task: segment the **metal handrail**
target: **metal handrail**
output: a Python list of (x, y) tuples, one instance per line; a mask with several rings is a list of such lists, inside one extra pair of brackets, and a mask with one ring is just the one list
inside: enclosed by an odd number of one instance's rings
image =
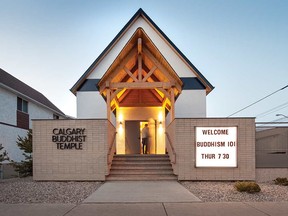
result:
[(176, 164), (176, 151), (175, 150), (172, 142), (170, 136), (166, 131), (165, 133), (168, 140), (169, 145), (172, 151), (174, 157), (175, 158), (171, 160), (171, 163)]

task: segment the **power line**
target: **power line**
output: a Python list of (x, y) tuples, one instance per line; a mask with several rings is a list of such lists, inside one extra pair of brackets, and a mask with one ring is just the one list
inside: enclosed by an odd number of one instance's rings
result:
[(248, 108), (261, 101), (267, 98), (280, 91), (283, 90), (288, 87), (288, 85), (287, 85), (283, 87), (262, 98), (251, 104), (243, 108), (238, 111), (233, 113), (227, 117), (227, 118), (232, 116)]
[(269, 111), (266, 111), (257, 115), (256, 114), (256, 118), (262, 118), (272, 113), (276, 113), (275, 112), (283, 109), (287, 107), (288, 107), (288, 102), (287, 102), (285, 103), (284, 103), (273, 108), (268, 110)]

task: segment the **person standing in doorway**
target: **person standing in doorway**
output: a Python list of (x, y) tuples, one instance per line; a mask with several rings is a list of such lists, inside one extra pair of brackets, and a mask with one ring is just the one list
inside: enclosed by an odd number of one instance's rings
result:
[(143, 153), (143, 154), (147, 154), (148, 146), (149, 133), (149, 129), (148, 124), (145, 124), (145, 126), (142, 130), (142, 135), (141, 133), (142, 137), (142, 141), (143, 147), (142, 145)]

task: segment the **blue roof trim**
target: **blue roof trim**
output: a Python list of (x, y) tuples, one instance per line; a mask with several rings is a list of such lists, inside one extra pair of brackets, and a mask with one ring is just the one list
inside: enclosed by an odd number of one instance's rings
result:
[[(182, 77), (180, 78), (183, 83), (183, 90), (205, 90), (206, 88), (204, 84), (196, 77)], [(101, 79), (86, 79), (83, 84), (79, 87), (78, 91), (99, 91), (97, 85), (100, 80)]]
[(205, 85), (203, 85), (201, 81), (196, 77), (182, 77), (180, 78), (183, 83), (183, 90), (204, 90), (206, 89)]
[(83, 84), (79, 87), (78, 91), (99, 91), (99, 88), (98, 90), (97, 85), (100, 80), (101, 79), (86, 79)]
[(164, 37), (167, 42), (171, 44), (171, 45), (180, 55), (193, 69), (197, 73), (201, 80), (205, 82), (208, 87), (212, 90), (215, 88), (211, 85), (211, 84), (201, 73), (189, 60), (175, 45), (165, 34), (154, 22), (144, 11), (140, 8), (127, 23), (102, 52), (97, 58), (90, 66), (85, 72), (78, 80), (70, 90), (73, 94), (77, 94), (76, 93), (82, 85), (82, 84), (86, 79), (90, 72), (91, 72), (98, 62), (106, 53), (112, 46), (123, 33), (135, 19), (139, 16), (143, 15), (155, 28)]

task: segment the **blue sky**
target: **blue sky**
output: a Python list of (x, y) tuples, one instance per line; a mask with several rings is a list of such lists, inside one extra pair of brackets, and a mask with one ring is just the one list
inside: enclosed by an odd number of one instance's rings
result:
[[(0, 0), (0, 67), (42, 93), (64, 112), (69, 115), (76, 116), (76, 98), (69, 90), (139, 8), (143, 9), (150, 17), (212, 84), (216, 87), (207, 97), (207, 116), (212, 117), (226, 117), (240, 109), (277, 90), (288, 84), (288, 0), (199, 0), (193, 1), (183, 0), (107, 1), (63, 0)], [(280, 118), (275, 116), (278, 112), (288, 116), (288, 87), (235, 116), (257, 116), (256, 121), (273, 121)]]

